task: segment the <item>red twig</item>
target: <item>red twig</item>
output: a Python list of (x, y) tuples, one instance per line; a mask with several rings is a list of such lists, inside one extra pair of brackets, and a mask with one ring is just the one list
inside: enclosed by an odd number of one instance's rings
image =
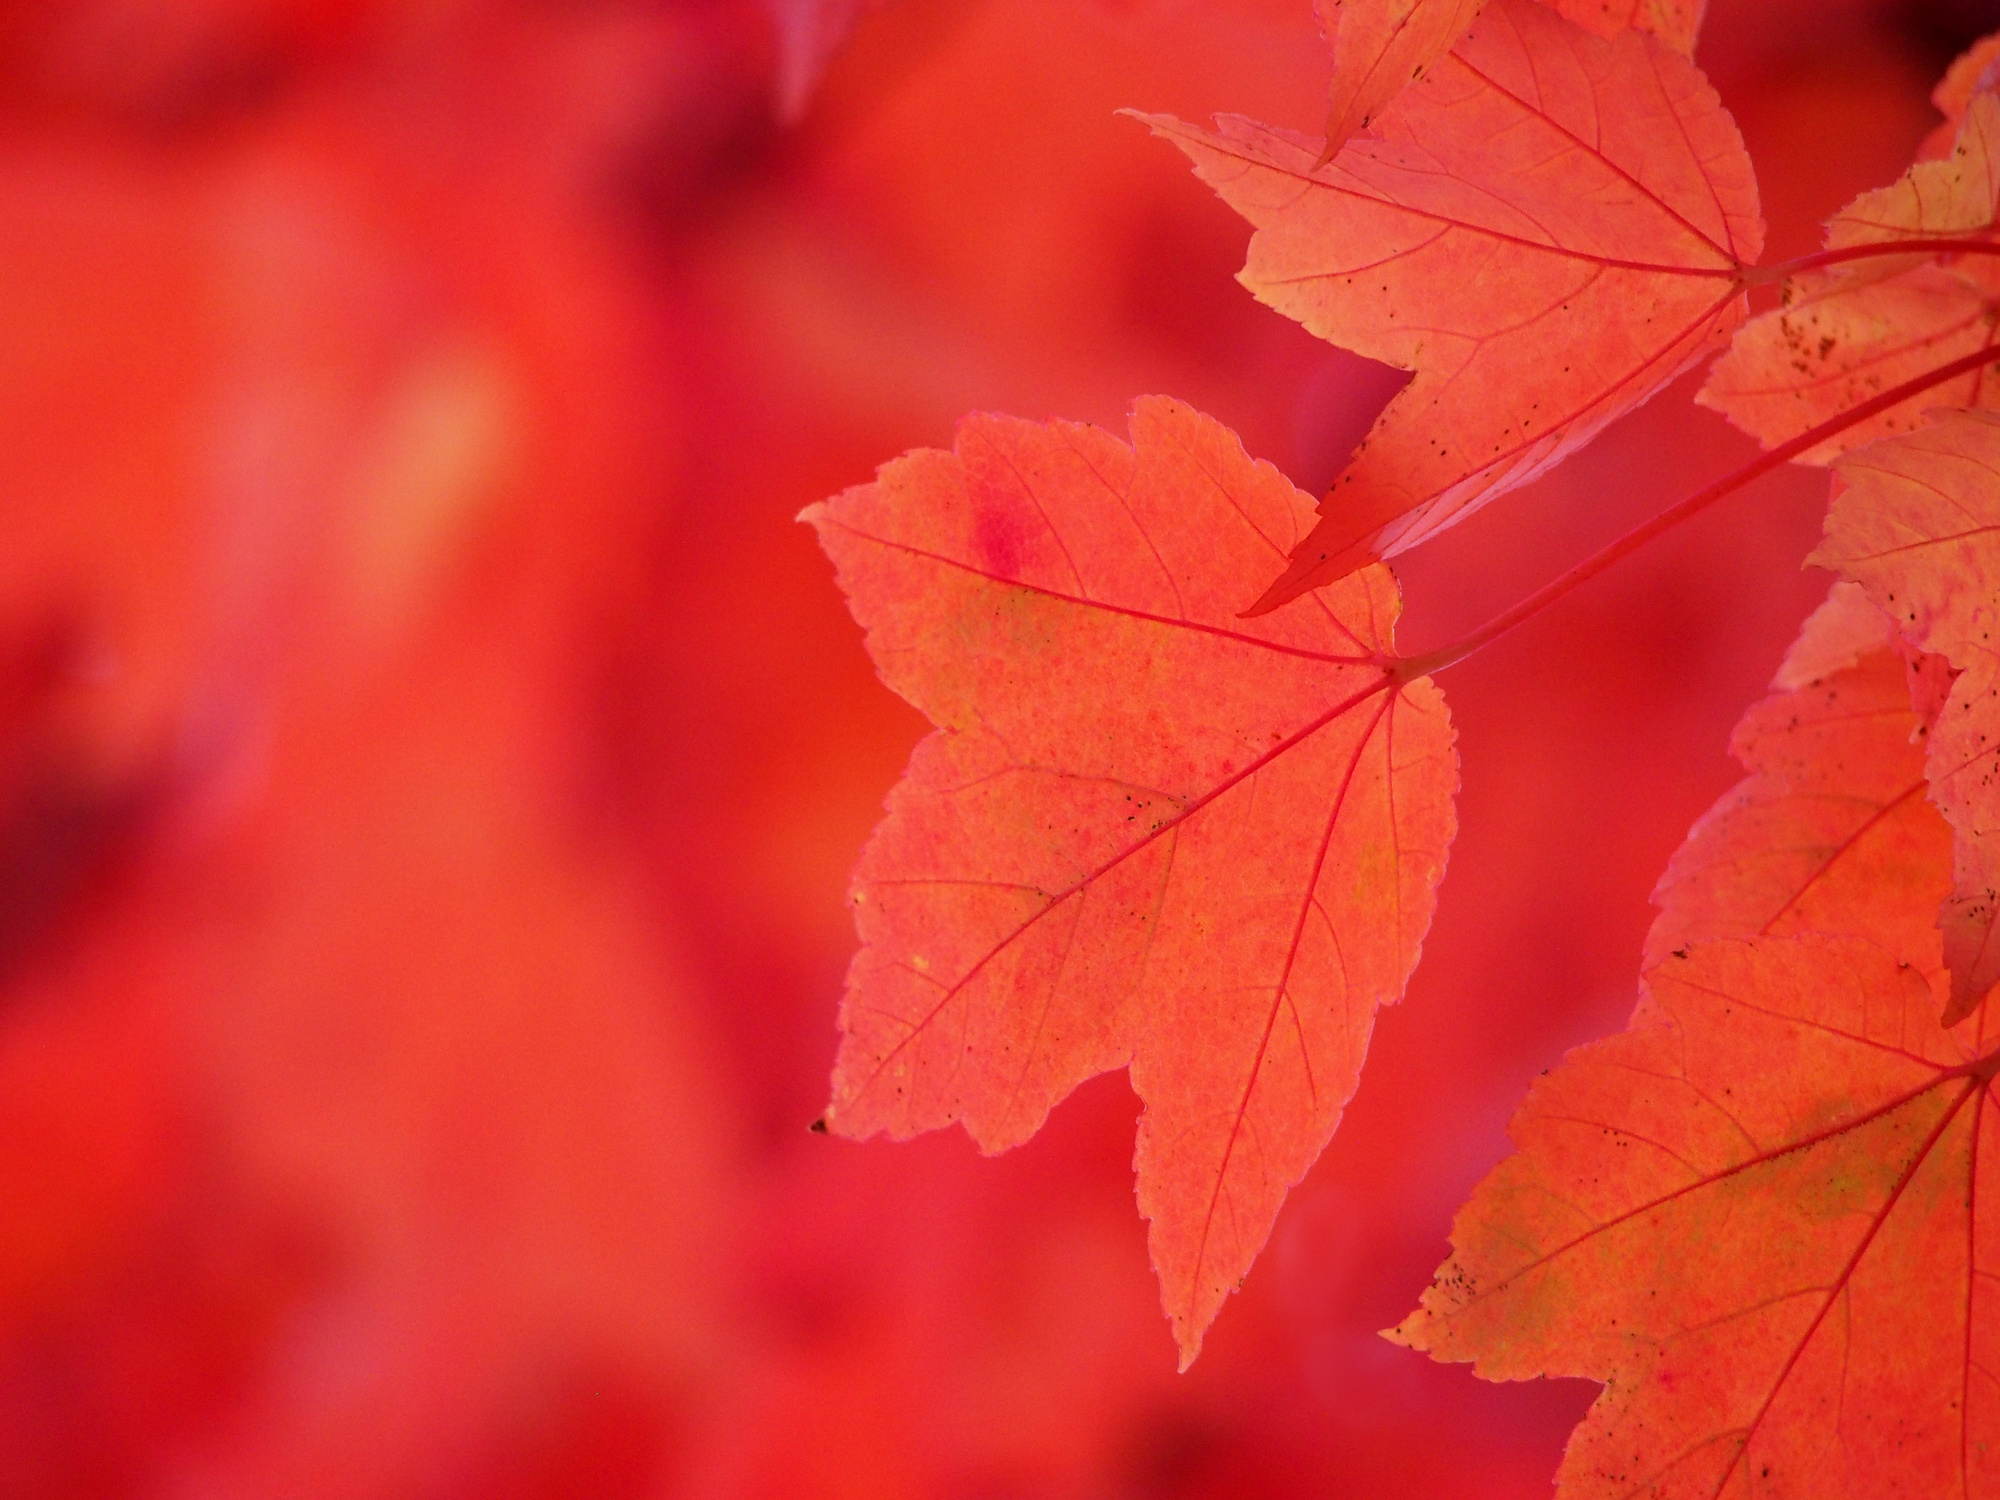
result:
[(1900, 255), (1941, 254), (2000, 255), (2000, 241), (1982, 237), (1915, 237), (1907, 239), (1888, 240), (1827, 250), (1766, 266), (1748, 267), (1741, 273), (1746, 288), (1774, 284), (1800, 272), (1859, 260)]
[(1675, 503), (1460, 639), (1436, 651), (1397, 661), (1392, 673), (1403, 682), (1450, 667), (1533, 616), (1701, 510), (1849, 428), (1938, 385), (1989, 364), (2000, 363), (2000, 346), (1993, 346), (1959, 358), (1878, 395), (1772, 449), (1715, 482)]

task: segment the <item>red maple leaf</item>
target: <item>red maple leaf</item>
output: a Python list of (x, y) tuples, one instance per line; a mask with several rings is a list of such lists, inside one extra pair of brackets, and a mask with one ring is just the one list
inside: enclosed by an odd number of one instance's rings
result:
[(1655, 38), (1633, 31), (1602, 40), (1531, 0), (1496, 0), (1452, 53), (1379, 115), (1375, 136), (1354, 138), (1324, 167), (1311, 140), (1228, 115), (1210, 132), (1161, 115), (1144, 118), (1189, 153), (1199, 174), (1257, 227), (1241, 279), (1261, 300), (1331, 341), (1415, 374), (1385, 410), (1320, 505), (1321, 518), (1253, 610), (1268, 609), (1377, 557), (1391, 557), (1551, 467), (1724, 339), (1743, 315), (1742, 271), (1759, 255), (1763, 233), (1753, 172), (1733, 123), (1698, 70)]
[(1496, 1379), (1567, 1373), (1604, 1381), (1605, 1391), (1571, 1441), (1557, 1484), (1560, 1497), (1962, 1493), (1989, 1475), (1983, 1454), (2000, 1414), (1979, 1361), (2000, 1330), (1979, 1284), (1994, 1258), (1971, 1213), (1993, 1155), (1979, 1151), (1989, 1084), (2000, 1061), (1980, 1027), (1948, 1031), (1934, 1019), (1944, 979), (1932, 913), (1947, 880), (1947, 829), (1922, 794), (1922, 747), (1886, 619), (1852, 589), (1841, 588), (1805, 628), (1770, 697), (1745, 716), (1736, 745), (1753, 774), (1697, 824), (1663, 880), (1642, 998), (1627, 1033), (1578, 1049), (1537, 1084), (1510, 1127), (1519, 1151), (1483, 1181), (1453, 1226), (1453, 1256), (1393, 1338)]
[(1720, 940), (1671, 953), (1651, 972), (1630, 1032), (1578, 1049), (1537, 1084), (1510, 1129), (1520, 1150), (1482, 1183), (1453, 1226), (1454, 1252), (1418, 1309), (1391, 1337), (1499, 1380), (1560, 1373), (1602, 1380), (1606, 1389), (1571, 1439), (1558, 1479), (1559, 1497), (1940, 1494), (1982, 1493), (1994, 1483), (2000, 1410), (1990, 1378), (1996, 1338), (1991, 1231), (1972, 1212), (1995, 1162), (1988, 1089), (1999, 1059), (1982, 1036), (1951, 1034), (1936, 1024), (1934, 992), (1920, 975), (1871, 942), (1816, 937)]
[(1398, 999), (1417, 956), (1452, 833), (1456, 761), (1443, 701), (1427, 680), (1403, 681), (1389, 665), (1396, 587), (1379, 567), (1254, 624), (1235, 619), (1242, 582), (1281, 559), (1308, 523), (1310, 501), (1215, 422), (1176, 402), (1148, 397), (1134, 406), (1132, 447), (1092, 426), (968, 417), (953, 452), (918, 451), (886, 467), (876, 481), (809, 510), (885, 680), (940, 726), (918, 749), (856, 871), (852, 895), (863, 945), (850, 970), (828, 1125), (846, 1135), (906, 1135), (960, 1121), (987, 1152), (1022, 1142), (1083, 1079), (1125, 1065), (1145, 1106), (1137, 1147), (1138, 1195), (1183, 1366), (1264, 1243), (1284, 1194), (1325, 1147), (1355, 1086), (1377, 1007)]

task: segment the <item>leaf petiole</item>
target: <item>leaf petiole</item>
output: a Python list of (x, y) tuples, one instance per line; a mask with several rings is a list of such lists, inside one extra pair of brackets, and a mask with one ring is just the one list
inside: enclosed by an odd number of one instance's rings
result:
[(1745, 267), (1739, 276), (1745, 288), (1778, 284), (1793, 275), (1810, 270), (1867, 259), (1914, 254), (1955, 254), (2000, 255), (2000, 241), (1989, 237), (1912, 237), (1830, 249), (1764, 266)]

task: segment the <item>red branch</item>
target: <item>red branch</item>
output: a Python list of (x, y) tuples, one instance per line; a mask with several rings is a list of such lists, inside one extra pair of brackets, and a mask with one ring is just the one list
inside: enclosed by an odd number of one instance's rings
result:
[(1672, 505), (1454, 643), (1423, 656), (1400, 659), (1391, 671), (1399, 681), (1408, 681), (1447, 668), (1475, 652), (1710, 505), (1849, 428), (1934, 387), (1989, 364), (2000, 363), (2000, 345), (1970, 353), (1878, 395), (1772, 449), (1719, 480)]

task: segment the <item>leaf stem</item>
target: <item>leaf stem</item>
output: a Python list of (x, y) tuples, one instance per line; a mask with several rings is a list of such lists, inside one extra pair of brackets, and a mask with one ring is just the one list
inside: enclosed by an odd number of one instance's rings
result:
[(1391, 671), (1396, 679), (1406, 682), (1441, 670), (1459, 662), (1710, 505), (1849, 428), (1928, 390), (1986, 365), (2000, 363), (2000, 344), (1963, 356), (1855, 406), (1755, 458), (1738, 469), (1672, 505), (1483, 624), (1458, 641), (1422, 656), (1399, 659)]
[(1969, 254), (2000, 255), (2000, 241), (1985, 237), (1913, 237), (1831, 249), (1765, 266), (1747, 267), (1741, 274), (1743, 285), (1752, 287), (1776, 284), (1799, 272), (1865, 259), (1910, 254)]

